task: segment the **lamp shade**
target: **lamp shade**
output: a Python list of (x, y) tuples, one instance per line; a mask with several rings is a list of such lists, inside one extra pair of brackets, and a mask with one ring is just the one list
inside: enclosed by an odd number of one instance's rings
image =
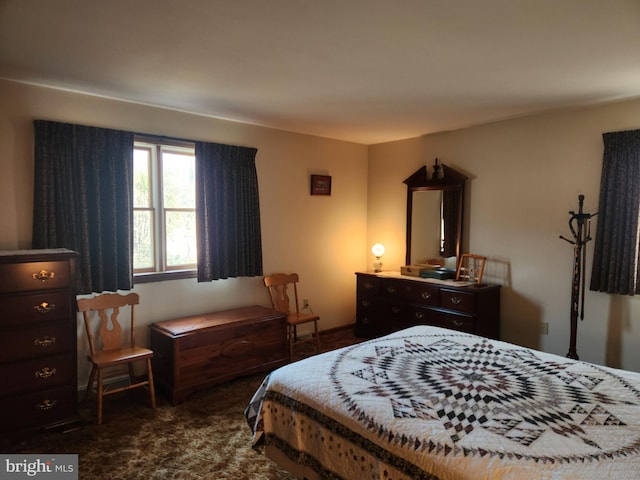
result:
[(371, 250), (375, 257), (381, 257), (385, 252), (385, 247), (381, 243), (377, 243), (373, 245)]

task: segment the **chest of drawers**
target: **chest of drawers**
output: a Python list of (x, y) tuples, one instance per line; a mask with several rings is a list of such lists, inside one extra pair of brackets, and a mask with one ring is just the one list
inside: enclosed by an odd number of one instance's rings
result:
[(77, 410), (77, 349), (75, 291), (77, 252), (63, 249), (45, 250), (0, 251), (0, 379), (0, 432), (4, 433), (43, 428), (51, 428), (77, 422), (79, 418)]
[(500, 306), (500, 285), (485, 285), (459, 286), (445, 282), (435, 282), (424, 279), (391, 274), (356, 273), (357, 279), (356, 335), (363, 337), (379, 336), (416, 325), (432, 325), (472, 333), (490, 338), (499, 339)]
[(173, 404), (181, 403), (192, 393), (232, 379), (242, 375), (273, 369), (289, 362), (289, 355), (285, 314), (260, 306), (252, 306), (158, 322), (150, 325), (150, 348), (154, 351), (153, 368), (156, 385), (167, 394)]

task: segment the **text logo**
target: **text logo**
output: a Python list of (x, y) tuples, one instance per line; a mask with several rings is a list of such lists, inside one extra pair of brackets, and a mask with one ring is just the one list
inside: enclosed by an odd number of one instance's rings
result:
[(59, 480), (78, 480), (78, 454), (31, 454), (26, 455), (18, 454), (0, 454), (0, 480), (40, 479)]

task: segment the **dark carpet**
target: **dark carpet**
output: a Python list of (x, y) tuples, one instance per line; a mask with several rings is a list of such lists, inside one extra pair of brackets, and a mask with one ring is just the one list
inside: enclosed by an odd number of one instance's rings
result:
[[(3, 453), (74, 453), (79, 455), (79, 478), (84, 480), (99, 479), (234, 479), (238, 480), (273, 479), (292, 480), (292, 476), (251, 448), (251, 433), (242, 412), (266, 374), (258, 374), (241, 378), (195, 394), (181, 405), (172, 406), (159, 394), (157, 407), (154, 411), (149, 407), (148, 394), (140, 389), (105, 398), (103, 426), (95, 425), (94, 404), (80, 410), (85, 422), (81, 429), (67, 433), (53, 432), (40, 433), (29, 438), (14, 442), (2, 448)], [(353, 336), (352, 329), (334, 331), (321, 335), (323, 352), (355, 343), (361, 340)], [(314, 354), (309, 345), (302, 344), (297, 348), (295, 359)]]

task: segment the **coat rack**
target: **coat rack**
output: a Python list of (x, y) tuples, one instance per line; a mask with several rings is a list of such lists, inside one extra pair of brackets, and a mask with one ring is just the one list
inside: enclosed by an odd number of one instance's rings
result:
[(561, 235), (560, 238), (566, 241), (574, 246), (574, 263), (571, 298), (571, 314), (570, 318), (571, 324), (569, 350), (566, 357), (573, 359), (579, 360), (576, 348), (577, 328), (577, 320), (580, 315), (580, 320), (584, 320), (584, 306), (585, 284), (584, 269), (586, 262), (586, 244), (591, 240), (590, 231), (590, 226), (591, 218), (597, 214), (584, 213), (583, 209), (584, 195), (579, 195), (579, 208), (578, 212), (570, 211), (569, 227), (573, 237), (573, 241)]

